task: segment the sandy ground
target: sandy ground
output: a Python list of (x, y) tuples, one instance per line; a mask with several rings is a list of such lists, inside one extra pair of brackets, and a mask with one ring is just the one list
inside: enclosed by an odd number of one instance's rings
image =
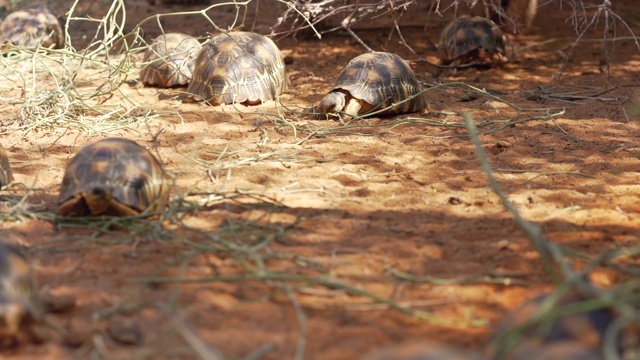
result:
[[(42, 344), (23, 343), (0, 352), (5, 359), (122, 358), (196, 358), (190, 340), (199, 339), (234, 359), (263, 349), (267, 359), (355, 359), (377, 347), (431, 340), (479, 352), (496, 323), (510, 310), (553, 287), (535, 252), (489, 187), (460, 115), (473, 114), (501, 187), (525, 218), (540, 225), (549, 239), (593, 258), (610, 249), (638, 245), (640, 156), (636, 82), (640, 65), (640, 51), (620, 21), (615, 22), (617, 42), (603, 44), (603, 19), (572, 49), (577, 33), (568, 18), (573, 10), (554, 3), (543, 6), (530, 32), (511, 36), (518, 53), (508, 65), (490, 69), (445, 70), (435, 78), (432, 65), (412, 61), (417, 77), (428, 89), (429, 113), (371, 119), (342, 126), (337, 122), (316, 120), (302, 114), (304, 108), (318, 103), (348, 60), (364, 51), (352, 37), (342, 32), (327, 33), (322, 40), (287, 37), (276, 42), (288, 59), (289, 88), (279, 101), (253, 107), (182, 104), (177, 97), (183, 89), (144, 88), (126, 82), (136, 78), (141, 66), (135, 64), (115, 78), (108, 94), (89, 97), (107, 79), (106, 65), (81, 63), (75, 58), (64, 64), (28, 58), (15, 64), (5, 57), (1, 76), (0, 144), (7, 149), (17, 184), (0, 193), (3, 211), (2, 238), (25, 247), (42, 291), (75, 299), (75, 306), (47, 316), (71, 331), (76, 343), (70, 346), (55, 334)], [(156, 154), (173, 180), (171, 207), (166, 217), (110, 227), (101, 222), (62, 224), (52, 223), (59, 187), (68, 160), (84, 145), (112, 135), (135, 140)], [(420, 57), (436, 62), (438, 35), (445, 23), (441, 18), (426, 26), (401, 28), (406, 41)], [(388, 28), (357, 32), (372, 47), (417, 59)], [(128, 0), (127, 29), (154, 12), (195, 10), (203, 6), (155, 5)], [(167, 17), (163, 29), (201, 35), (215, 30), (198, 15)], [(73, 105), (53, 87), (53, 79), (69, 79), (63, 69), (81, 70), (73, 85), (93, 109)], [(616, 9), (636, 35), (640, 33), (640, 18), (632, 1), (615, 1)], [(627, 280), (629, 276), (604, 265), (593, 272), (593, 280), (605, 287)], [(222, 22), (229, 21), (236, 10), (226, 8), (218, 13)], [(260, 18), (256, 30), (267, 34), (271, 20)], [(149, 40), (160, 30), (150, 21), (144, 37)], [(472, 279), (460, 284), (445, 284), (428, 279)], [(74, 41), (87, 41), (91, 32), (79, 29)], [(638, 266), (637, 257), (621, 259), (626, 266)], [(31, 86), (30, 73), (39, 74), (39, 86)], [(395, 310), (379, 302), (392, 300)], [(490, 91), (491, 97), (468, 86)], [(573, 258), (576, 268), (585, 263)], [(129, 334), (125, 340), (112, 334)]]

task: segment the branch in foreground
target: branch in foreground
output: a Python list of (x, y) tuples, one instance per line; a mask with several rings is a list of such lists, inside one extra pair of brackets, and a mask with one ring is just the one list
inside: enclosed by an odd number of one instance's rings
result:
[[(547, 239), (539, 226), (524, 219), (503, 193), (498, 183), (493, 175), (493, 171), (478, 135), (474, 120), (469, 113), (463, 114), (469, 134), (475, 148), (482, 167), (487, 176), (489, 184), (494, 193), (498, 196), (502, 204), (512, 215), (516, 224), (525, 234), (534, 248), (538, 252), (543, 266), (547, 272), (553, 279), (555, 283), (559, 283), (563, 279), (573, 279), (575, 275), (567, 263), (563, 261), (563, 255), (559, 247)], [(554, 263), (560, 267), (562, 271), (559, 275), (554, 264)]]

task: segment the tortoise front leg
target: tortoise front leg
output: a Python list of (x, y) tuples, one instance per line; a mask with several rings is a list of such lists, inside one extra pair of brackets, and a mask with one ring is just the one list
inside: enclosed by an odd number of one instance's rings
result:
[(351, 98), (344, 108), (344, 109), (341, 115), (342, 115), (340, 119), (343, 125), (345, 121), (350, 121), (352, 118), (357, 116), (360, 111), (362, 107), (361, 101), (357, 99), (353, 98)]

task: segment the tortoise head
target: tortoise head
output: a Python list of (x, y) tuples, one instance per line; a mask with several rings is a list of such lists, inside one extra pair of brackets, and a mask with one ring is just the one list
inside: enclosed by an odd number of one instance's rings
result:
[(112, 188), (97, 187), (93, 187), (86, 191), (82, 192), (82, 196), (84, 200), (92, 215), (100, 215), (105, 213), (109, 209), (112, 199)]
[(321, 100), (320, 107), (320, 111), (324, 113), (335, 113), (339, 112), (343, 110), (346, 104), (346, 95), (342, 92), (337, 91), (333, 91), (328, 94)]

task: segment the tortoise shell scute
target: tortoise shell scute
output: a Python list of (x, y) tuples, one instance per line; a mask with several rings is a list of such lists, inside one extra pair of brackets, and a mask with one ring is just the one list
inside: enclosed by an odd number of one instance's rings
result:
[(188, 35), (180, 33), (168, 33), (159, 36), (153, 40), (151, 45), (145, 54), (144, 61), (148, 63), (142, 70), (140, 74), (140, 80), (146, 85), (151, 86), (166, 87), (183, 86), (188, 84), (192, 77), (196, 59), (202, 47), (200, 43), (194, 38)]

